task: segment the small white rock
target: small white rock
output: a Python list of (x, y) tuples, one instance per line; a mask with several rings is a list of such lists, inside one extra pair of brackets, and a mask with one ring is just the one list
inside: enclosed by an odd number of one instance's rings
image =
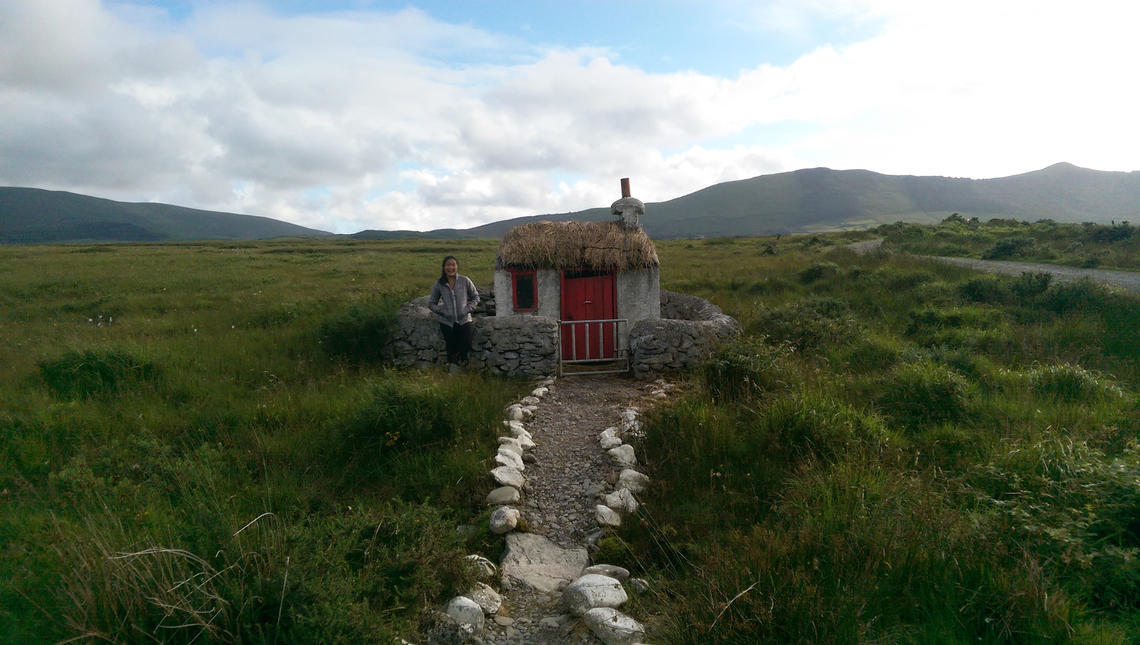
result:
[(509, 451), (501, 446), (495, 457), (495, 461), (501, 465), (513, 468), (521, 472), (525, 471), (525, 466), (519, 454)]
[(635, 513), (639, 507), (639, 503), (629, 489), (625, 488), (621, 488), (614, 492), (604, 496), (603, 500), (606, 506), (622, 512), (631, 513)]
[(528, 450), (534, 448), (536, 445), (528, 433), (518, 435), (517, 439), (520, 445), (524, 450)]
[(616, 511), (609, 507), (604, 505), (597, 505), (595, 508), (595, 519), (599, 525), (617, 527), (621, 525), (621, 517)]
[(521, 470), (510, 466), (499, 466), (490, 471), (491, 475), (500, 486), (512, 486), (516, 488), (522, 489), (524, 485), (525, 480)]
[(480, 606), (473, 600), (464, 596), (458, 596), (451, 599), (445, 612), (461, 626), (468, 626), (474, 635), (482, 632), (484, 621), (484, 615)]
[(538, 398), (545, 396), (548, 392), (548, 388), (541, 386), (536, 388), (531, 392), (531, 396)]
[(624, 581), (629, 578), (630, 572), (626, 569), (619, 566), (608, 564), (595, 564), (584, 569), (582, 574), (597, 574), (610, 577), (619, 581)]
[(511, 406), (508, 410), (507, 414), (508, 420), (522, 422), (525, 417), (522, 407), (516, 404)]
[(618, 579), (603, 575), (590, 573), (582, 576), (569, 584), (563, 592), (563, 601), (565, 605), (573, 614), (581, 616), (591, 609), (598, 607), (618, 607), (628, 601), (628, 596)]
[(649, 485), (649, 477), (632, 469), (624, 469), (620, 472), (617, 484), (617, 489), (627, 489), (636, 494), (640, 494)]
[(533, 395), (525, 397), (520, 400), (520, 404), (525, 407), (528, 406), (537, 406), (540, 402), (539, 398)]
[(631, 468), (637, 464), (634, 448), (628, 444), (623, 444), (615, 448), (609, 449), (607, 452), (617, 465), (623, 468)]
[(522, 455), (524, 450), (519, 439), (515, 437), (507, 437), (503, 436), (498, 438), (498, 442), (501, 450), (504, 447), (520, 456)]
[(599, 441), (600, 445), (603, 450), (608, 450), (622, 445), (622, 440), (617, 434), (617, 427), (609, 427), (602, 431), (599, 436)]
[(481, 582), (477, 582), (474, 588), (470, 591), (468, 595), (475, 603), (479, 605), (484, 614), (494, 614), (498, 611), (502, 604), (502, 600), (500, 594), (486, 584)]
[(645, 634), (644, 627), (635, 620), (612, 608), (606, 607), (599, 607), (587, 611), (583, 616), (583, 620), (592, 632), (607, 645), (632, 645), (641, 641)]
[(497, 573), (497, 566), (488, 559), (478, 554), (470, 554), (465, 557), (466, 565), (474, 577), (481, 580), (492, 579)]
[(493, 511), (490, 517), (489, 524), (490, 530), (494, 533), (499, 535), (507, 533), (514, 530), (517, 526), (520, 516), (520, 512), (515, 508), (508, 506), (500, 506)]
[(518, 504), (521, 500), (521, 495), (520, 490), (512, 486), (502, 486), (491, 491), (486, 498), (486, 504), (492, 506), (511, 505)]

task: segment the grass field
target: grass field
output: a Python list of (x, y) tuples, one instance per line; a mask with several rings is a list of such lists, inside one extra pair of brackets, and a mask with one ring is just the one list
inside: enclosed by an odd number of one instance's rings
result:
[[(459, 560), (470, 551), (496, 557), (502, 543), (487, 532), (484, 499), (502, 406), (530, 387), (522, 381), (387, 370), (374, 351), (397, 303), (427, 291), (444, 254), (453, 253), (477, 284), (489, 284), (496, 242), (404, 240), (0, 247), (0, 573), (0, 642), (387, 642), (411, 635), (425, 607), (437, 607), (468, 582)], [(1140, 594), (1140, 398), (1140, 302), (1089, 284), (1056, 285), (1041, 276), (993, 277), (889, 255), (855, 256), (839, 244), (863, 235), (661, 241), (662, 287), (709, 298), (742, 322), (746, 333), (695, 374), (679, 375), (686, 394), (650, 415), (642, 454), (654, 480), (643, 515), (603, 542), (599, 559), (627, 565), (652, 582), (653, 593), (636, 599), (630, 613), (649, 620), (655, 643), (841, 642), (897, 643), (1022, 642), (1136, 643)]]

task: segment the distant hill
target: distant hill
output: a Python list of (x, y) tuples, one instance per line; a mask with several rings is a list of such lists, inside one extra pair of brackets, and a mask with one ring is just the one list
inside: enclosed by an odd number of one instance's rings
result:
[[(983, 179), (890, 175), (863, 170), (806, 169), (722, 183), (665, 202), (647, 203), (642, 225), (650, 235), (657, 238), (768, 235), (862, 228), (899, 221), (934, 223), (955, 212), (965, 217), (998, 218), (1106, 223), (1124, 219), (1140, 223), (1140, 172), (1110, 172), (1085, 169), (1062, 162), (1038, 171), (1003, 178)], [(610, 218), (608, 206), (576, 212), (516, 218), (461, 230), (451, 229), (423, 232), (391, 231), (363, 231), (354, 235), (363, 238), (433, 237), (446, 238), (478, 238), (499, 237), (513, 226), (533, 220), (600, 220)]]
[(125, 203), (67, 192), (17, 187), (0, 187), (0, 243), (124, 242), (135, 241), (249, 240), (282, 237), (304, 237), (327, 236), (332, 234), (264, 217), (200, 210), (158, 203)]

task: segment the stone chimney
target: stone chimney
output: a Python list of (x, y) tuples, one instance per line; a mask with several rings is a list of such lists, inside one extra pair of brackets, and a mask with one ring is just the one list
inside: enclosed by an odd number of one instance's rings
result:
[(611, 206), (611, 211), (615, 218), (626, 230), (640, 230), (639, 217), (645, 213), (645, 205), (641, 200), (631, 197), (629, 178), (621, 178), (621, 184), (622, 198), (614, 202)]

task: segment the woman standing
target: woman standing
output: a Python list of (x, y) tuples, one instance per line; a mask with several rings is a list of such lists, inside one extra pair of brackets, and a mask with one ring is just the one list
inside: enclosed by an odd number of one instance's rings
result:
[(479, 302), (478, 291), (470, 279), (458, 273), (458, 263), (456, 257), (448, 255), (444, 258), (440, 277), (433, 286), (429, 296), (429, 308), (439, 317), (441, 332), (445, 340), (448, 362), (452, 364), (465, 364), (471, 347), (472, 321), (471, 313)]

